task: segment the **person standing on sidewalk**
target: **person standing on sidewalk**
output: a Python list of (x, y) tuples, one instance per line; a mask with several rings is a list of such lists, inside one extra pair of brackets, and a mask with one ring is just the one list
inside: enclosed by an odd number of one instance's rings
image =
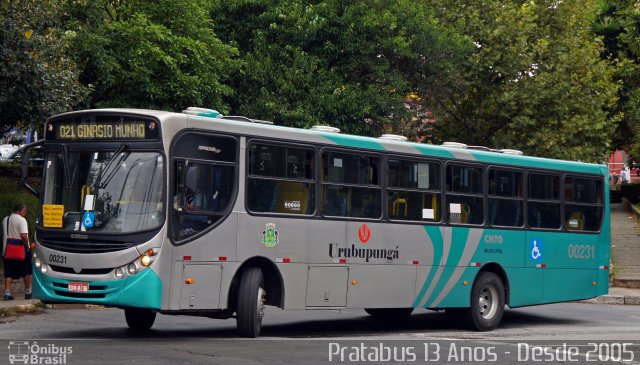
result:
[[(28, 224), (25, 218), (27, 211), (27, 207), (23, 202), (14, 206), (12, 214), (4, 218), (2, 224), (4, 232), (3, 243), (3, 251), (5, 286), (4, 301), (16, 299), (11, 295), (12, 279), (17, 280), (24, 277), (25, 299), (32, 299), (32, 272), (31, 259), (29, 250)], [(6, 259), (7, 241), (11, 239), (16, 240), (21, 240), (25, 250), (25, 256), (23, 260)]]

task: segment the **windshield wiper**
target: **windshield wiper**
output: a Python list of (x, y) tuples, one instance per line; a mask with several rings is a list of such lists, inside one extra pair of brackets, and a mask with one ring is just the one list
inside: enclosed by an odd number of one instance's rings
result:
[(64, 174), (66, 178), (65, 180), (66, 184), (66, 187), (69, 188), (71, 187), (71, 179), (69, 167), (68, 151), (68, 147), (67, 143), (62, 145), (63, 149), (63, 153), (64, 163), (63, 162), (64, 168)]
[[(102, 179), (106, 173), (111, 167), (119, 156), (128, 148), (126, 144), (122, 144), (118, 149), (106, 163), (99, 173), (96, 179), (95, 186), (100, 189), (105, 187), (109, 182), (117, 170), (117, 166), (107, 177), (104, 183), (102, 183)], [(122, 156), (129, 155), (127, 153)], [(118, 160), (118, 165), (120, 162)]]

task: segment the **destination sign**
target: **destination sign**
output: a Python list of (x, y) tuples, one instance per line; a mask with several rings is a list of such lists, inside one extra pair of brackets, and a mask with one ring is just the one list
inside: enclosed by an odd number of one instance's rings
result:
[(79, 124), (63, 123), (57, 125), (56, 139), (144, 139), (146, 134), (146, 122), (129, 122), (127, 123), (112, 123), (108, 124), (104, 123)]
[(157, 139), (159, 135), (157, 122), (140, 118), (106, 117), (105, 116), (90, 118), (80, 118), (73, 120), (69, 119), (49, 122), (46, 127), (46, 131), (47, 139), (66, 140), (124, 140), (147, 139)]

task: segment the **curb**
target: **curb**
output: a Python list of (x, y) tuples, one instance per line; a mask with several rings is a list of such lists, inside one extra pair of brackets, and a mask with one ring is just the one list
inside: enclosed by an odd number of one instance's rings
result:
[(599, 297), (580, 301), (581, 303), (594, 304), (620, 305), (640, 305), (640, 296), (633, 296), (611, 295), (604, 295)]
[(34, 299), (28, 301), (28, 303), (12, 305), (4, 306), (0, 306), (0, 317), (7, 317), (17, 315), (37, 312), (45, 307), (41, 301)]

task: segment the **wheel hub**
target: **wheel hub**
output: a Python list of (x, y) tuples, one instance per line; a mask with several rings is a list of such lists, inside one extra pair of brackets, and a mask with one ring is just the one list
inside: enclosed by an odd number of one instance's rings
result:
[(265, 305), (264, 305), (266, 298), (266, 292), (261, 286), (258, 290), (257, 311), (258, 318), (261, 319), (264, 317), (264, 313)]
[(496, 288), (490, 285), (488, 285), (481, 290), (479, 295), (478, 300), (480, 315), (485, 319), (490, 319), (494, 317), (497, 311), (497, 303), (494, 302), (498, 297)]

